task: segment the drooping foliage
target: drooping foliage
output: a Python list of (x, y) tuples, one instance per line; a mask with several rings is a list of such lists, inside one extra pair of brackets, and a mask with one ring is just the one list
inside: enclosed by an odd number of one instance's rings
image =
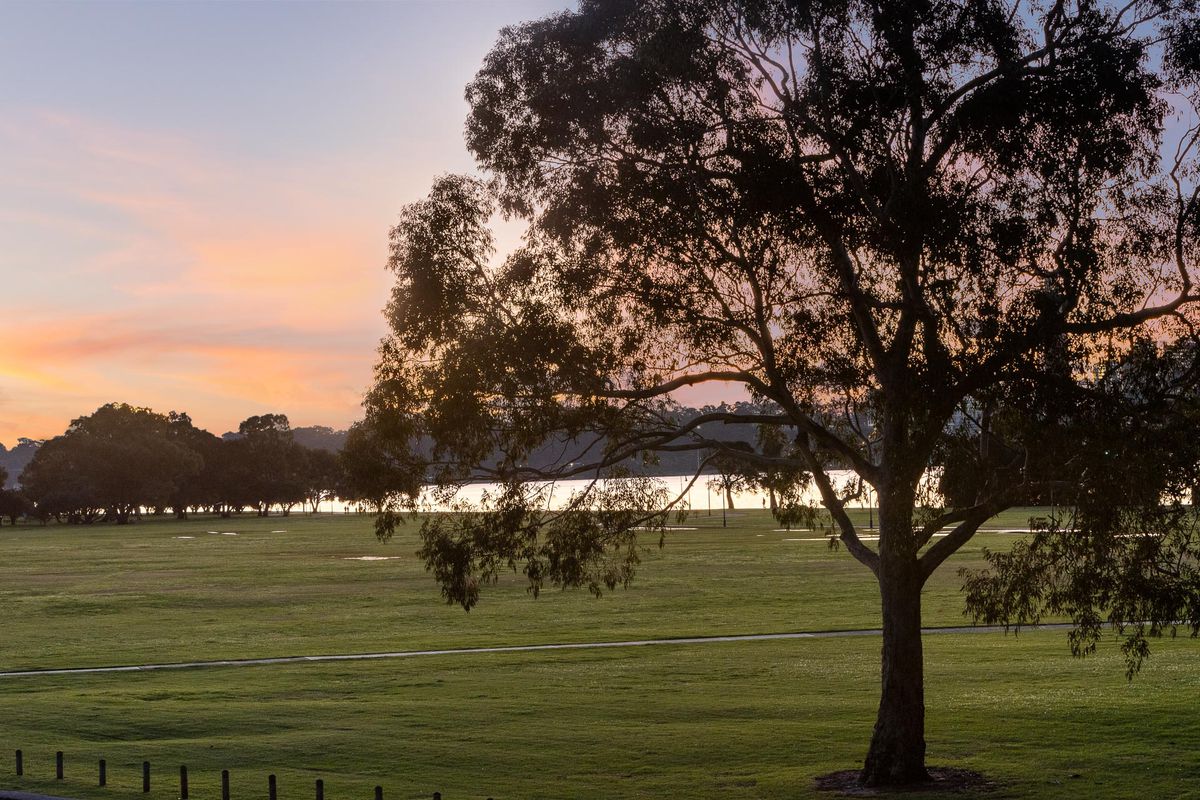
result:
[(1051, 506), (1050, 516), (1034, 521), (1035, 532), (1006, 551), (985, 553), (991, 568), (963, 572), (968, 607), (978, 621), (1018, 626), (1037, 623), (1045, 614), (1068, 616), (1078, 624), (1070, 639), (1072, 651), (1081, 656), (1094, 651), (1107, 624), (1121, 634), (1130, 678), (1150, 654), (1149, 639), (1182, 629), (1194, 636), (1200, 633), (1200, 518), (1189, 501), (1200, 480), (1200, 366), (1193, 346), (1160, 349), (1144, 341), (1087, 393), (1078, 393), (1058, 406), (1059, 414), (1026, 421), (1026, 440), (1040, 441), (1044, 447), (1025, 468), (1042, 474), (1043, 503)]

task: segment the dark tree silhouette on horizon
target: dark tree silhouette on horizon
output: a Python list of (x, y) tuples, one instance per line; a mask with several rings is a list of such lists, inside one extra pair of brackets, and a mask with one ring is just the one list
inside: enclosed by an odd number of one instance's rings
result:
[(172, 504), (183, 486), (199, 474), (203, 465), (201, 457), (184, 444), (168, 435), (171, 419), (152, 410), (123, 403), (109, 403), (90, 414), (73, 419), (65, 433), (42, 444), (20, 477), (24, 493), (35, 503), (42, 517), (51, 515), (74, 522), (88, 523), (103, 517), (122, 525), (137, 517), (143, 507), (164, 507)]
[[(583, 0), (578, 10), (504, 30), (468, 91), (467, 141), (485, 177), (442, 177), (426, 199), (405, 208), (393, 233), (391, 265), (397, 278), (365, 420), (352, 435), (377, 500), (431, 478), (451, 494), (464, 480), (486, 478), (504, 485), (487, 507), (425, 521), (423, 554), (448, 600), (470, 608), (502, 569), (523, 571), (535, 592), (546, 583), (604, 589), (628, 583), (638, 560), (638, 528), (662, 528), (680, 501), (647, 480), (601, 481), (633, 456), (690, 451), (811, 475), (843, 547), (879, 580), (883, 626), (881, 704), (860, 780), (871, 786), (927, 781), (920, 591), (928, 578), (996, 512), (1053, 487), (1076, 509), (1077, 539), (1131, 555), (1130, 524), (1162, 545), (1126, 566), (1177, 555), (1196, 563), (1194, 538), (1167, 535), (1190, 518), (1156, 516), (1161, 498), (1180, 486), (1182, 465), (1162, 458), (1170, 406), (1162, 366), (1167, 343), (1190, 335), (1196, 314), (1197, 128), (1166, 125), (1174, 113), (1196, 108), (1200, 29), (1192, 0), (1026, 3), (680, 0)], [(738, 387), (760, 405), (756, 413), (724, 409), (680, 419), (671, 392), (704, 385)], [(852, 469), (877, 497), (879, 541), (869, 547), (846, 512), (848, 497), (829, 476), (837, 468)], [(927, 469), (966, 446), (987, 457), (951, 460), (977, 470), (947, 506), (921, 491)], [(790, 442), (773, 455), (729, 446), (703, 433), (722, 422), (788, 429)], [(1036, 604), (1005, 606), (1020, 586), (991, 574), (971, 594), (977, 613), (1015, 621), (1037, 614)], [(488, 221), (500, 211), (528, 222), (524, 245), (499, 263)], [(554, 512), (528, 480), (579, 476), (598, 479)], [(1038, 573), (1036, 553), (1011, 569), (1046, 581), (1084, 556), (1064, 545), (1053, 570)], [(1076, 619), (1087, 626), (1099, 607), (1121, 625), (1123, 608), (1083, 594)], [(558, 467), (530, 468), (527, 455), (551, 442), (562, 449)], [(1200, 605), (1138, 607), (1194, 623)], [(386, 536), (396, 516), (383, 514), (379, 531)], [(1181, 579), (1175, 601), (1197, 590)], [(1052, 441), (1053, 460), (1031, 459)]]

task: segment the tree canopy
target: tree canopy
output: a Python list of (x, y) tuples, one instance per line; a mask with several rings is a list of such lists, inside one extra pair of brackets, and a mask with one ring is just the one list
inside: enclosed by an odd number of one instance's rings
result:
[(74, 419), (64, 435), (45, 442), (22, 474), (22, 486), (46, 513), (66, 515), (75, 521), (89, 522), (103, 514), (119, 523), (125, 523), (143, 506), (167, 506), (184, 483), (199, 474), (203, 462), (193, 451), (167, 437), (168, 418), (149, 409), (116, 403), (103, 406), (91, 415)]
[[(740, 462), (761, 474), (810, 474), (844, 548), (880, 581), (883, 633), (881, 708), (861, 778), (873, 786), (926, 780), (919, 594), (926, 579), (1000, 509), (1053, 491), (1073, 515), (968, 582), (971, 607), (988, 620), (1029, 621), (1042, 609), (1073, 613), (1085, 632), (1099, 613), (1118, 621), (1200, 619), (1195, 602), (1128, 606), (1057, 583), (1067, 564), (1103, 562), (1111, 586), (1146, 597), (1150, 575), (1127, 571), (1151, 545), (1194, 566), (1197, 540), (1181, 531), (1193, 518), (1171, 506), (1194, 464), (1165, 455), (1184, 386), (1197, 350), (1180, 345), (1194, 330), (1200, 204), (1197, 200), (1199, 25), (1193, 0), (1022, 3), (687, 0), (583, 0), (577, 10), (504, 30), (468, 91), (467, 141), (485, 175), (440, 177), (427, 198), (404, 209), (392, 234), (390, 325), (358, 438), (373, 461), (372, 492), (415, 491), (427, 474), (451, 494), (464, 479), (491, 477), (505, 486), (482, 510), (426, 523), (424, 553), (448, 600), (470, 608), (501, 568), (524, 572), (535, 591), (546, 582), (603, 589), (629, 581), (638, 557), (638, 528), (661, 528), (680, 500), (643, 478), (607, 482), (631, 456), (690, 451)], [(853, 470), (878, 499), (879, 542), (865, 543), (846, 512), (848, 496), (829, 476), (836, 467)], [(671, 392), (701, 385), (743, 392), (759, 409), (678, 416)], [(703, 434), (715, 422), (784, 430), (786, 446), (738, 448)], [(585, 475), (598, 479), (561, 510), (548, 510), (530, 479)], [(500, 212), (529, 223), (522, 247), (501, 260), (489, 221)], [(561, 449), (557, 468), (530, 468), (527, 456), (550, 443)], [(925, 493), (927, 471), (945, 464), (944, 497)], [(1135, 453), (1131, 431), (1158, 449)], [(1176, 601), (1197, 589), (1181, 575)]]
[(123, 403), (113, 403), (72, 421), (66, 432), (40, 446), (21, 475), (22, 492), (0, 494), (0, 513), (14, 517), (32, 510), (45, 520), (52, 517), (77, 524), (105, 519), (125, 524), (146, 508), (162, 512), (169, 507), (182, 519), (191, 510), (206, 509), (226, 516), (251, 506), (263, 517), (276, 505), (286, 513), (298, 503), (327, 499), (342, 481), (340, 464), (332, 452), (314, 451), (295, 443), (285, 414), (254, 415), (241, 424), (239, 434), (227, 441), (195, 426), (187, 413), (173, 412), (165, 415)]

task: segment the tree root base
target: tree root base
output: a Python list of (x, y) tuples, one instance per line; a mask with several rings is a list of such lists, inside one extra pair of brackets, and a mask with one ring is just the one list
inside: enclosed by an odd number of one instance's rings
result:
[(841, 796), (864, 797), (876, 797), (915, 792), (930, 794), (975, 794), (992, 791), (997, 788), (995, 783), (979, 773), (963, 769), (947, 767), (928, 767), (931, 781), (892, 787), (867, 787), (859, 783), (860, 770), (845, 770), (818, 776), (813, 783), (818, 791), (834, 793)]

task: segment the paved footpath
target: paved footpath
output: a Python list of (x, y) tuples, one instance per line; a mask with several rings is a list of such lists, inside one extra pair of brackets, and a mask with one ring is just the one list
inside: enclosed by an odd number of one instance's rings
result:
[(0, 800), (70, 800), (69, 798), (65, 798), (24, 792), (0, 790)]
[[(239, 667), (324, 662), (357, 661), (410, 658), (429, 656), (448, 656), (549, 651), (639, 647), (665, 645), (688, 645), (799, 639), (822, 639), (881, 635), (881, 629), (849, 630), (672, 638), (619, 641), (479, 647), (469, 648), (416, 650), (372, 653), (274, 657), (112, 666), (0, 671), (0, 679), (35, 677), (190, 669), (221, 667)], [(1006, 631), (1002, 626), (925, 627), (922, 632), (927, 635), (948, 634), (993, 633)], [(1044, 630), (1071, 629), (1071, 623), (1026, 626), (1025, 630)]]

